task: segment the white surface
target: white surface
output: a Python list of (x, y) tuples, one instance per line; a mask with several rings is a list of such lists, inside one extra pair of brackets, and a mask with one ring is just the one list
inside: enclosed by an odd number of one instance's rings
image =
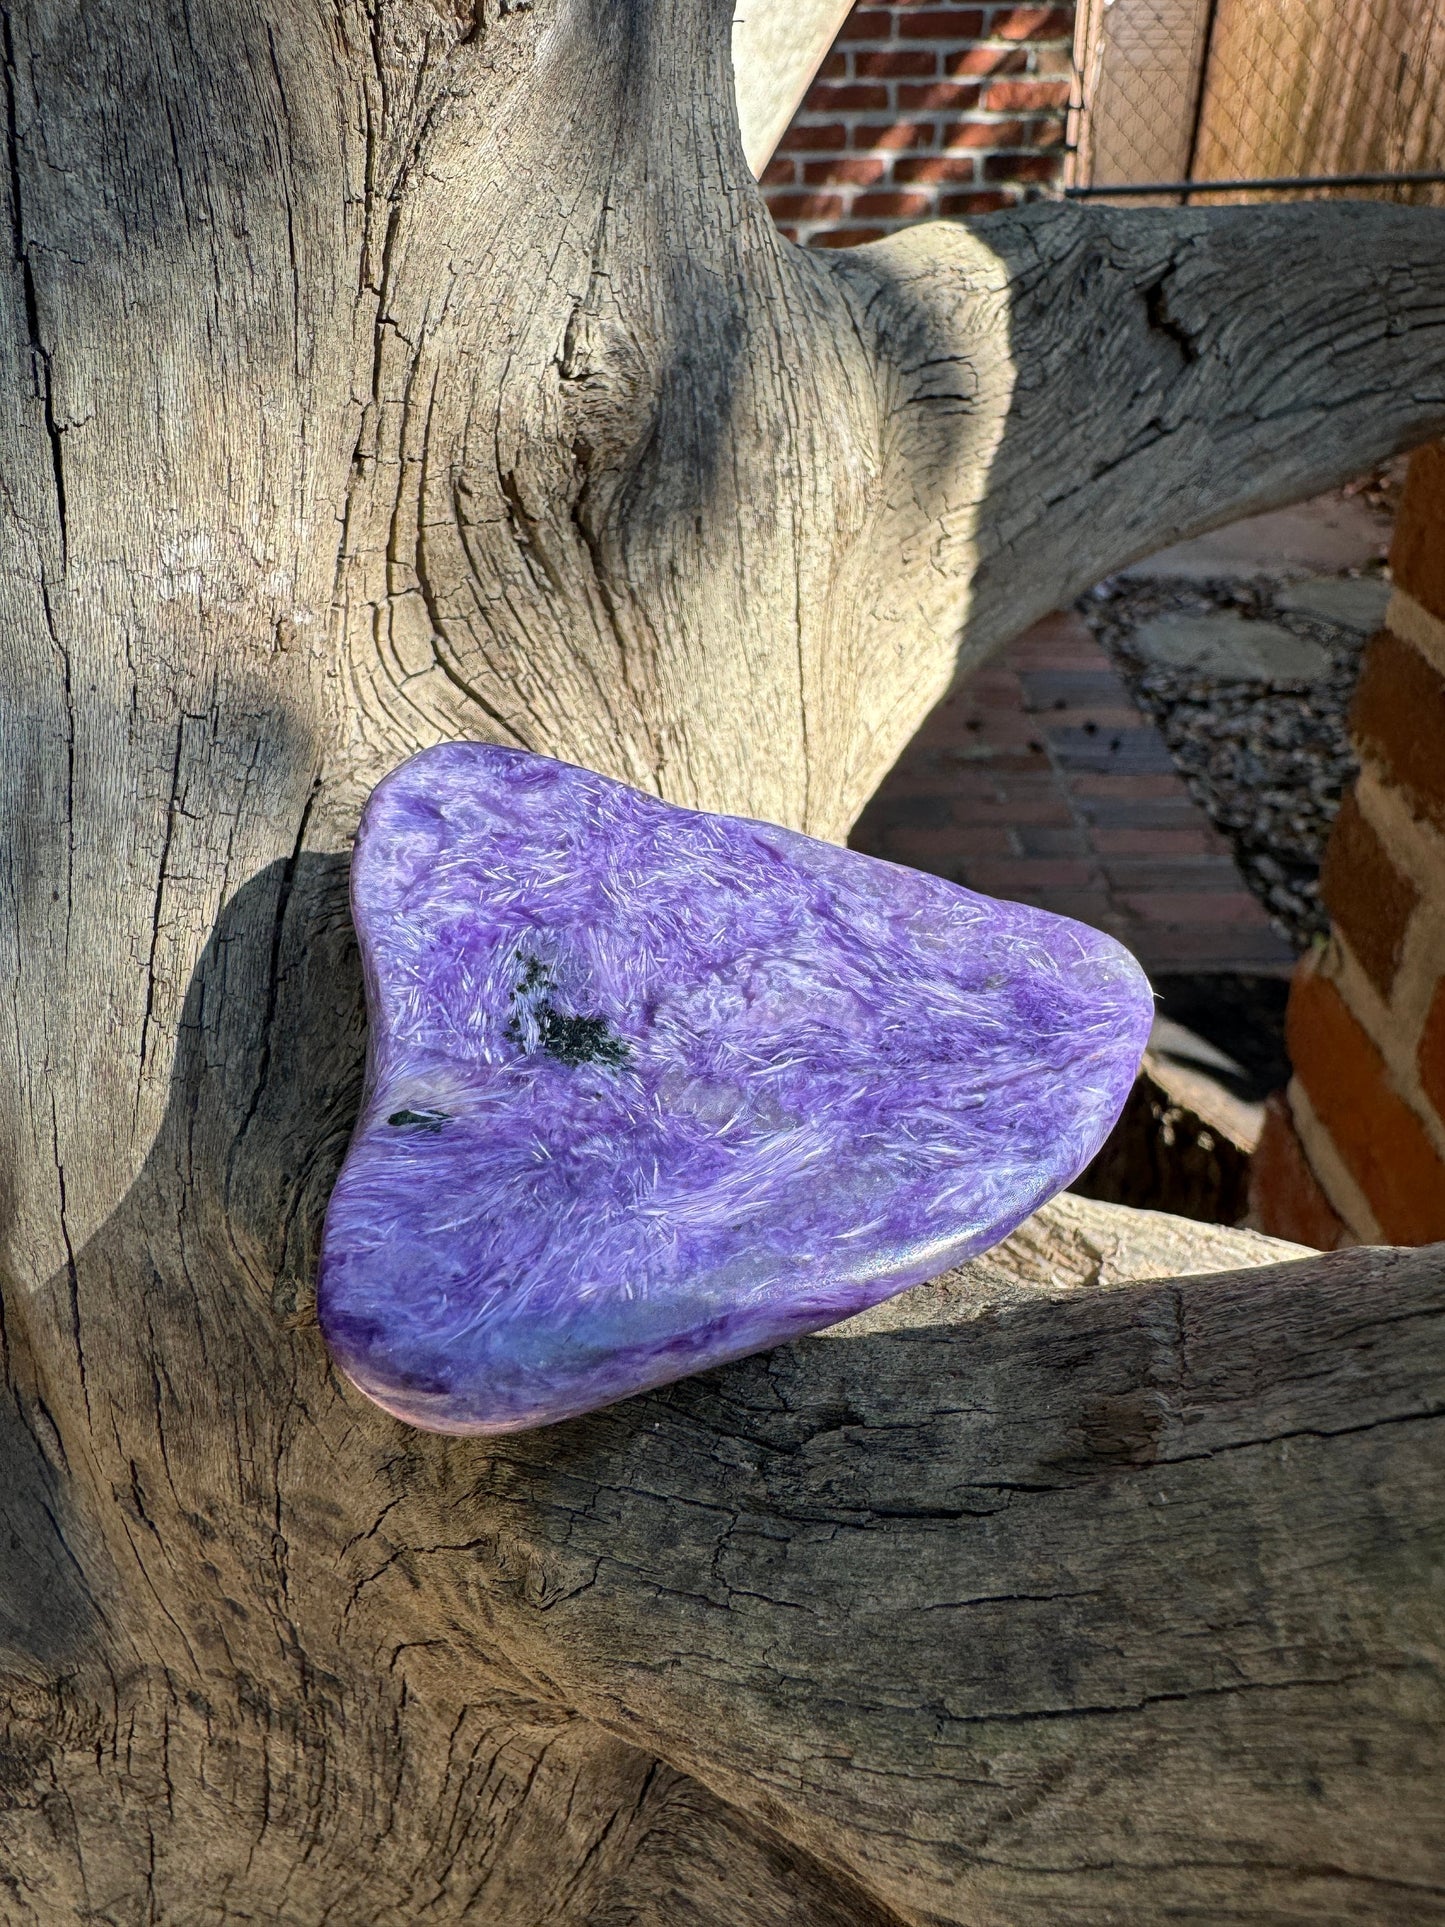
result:
[(761, 174), (851, 7), (853, 0), (738, 0), (733, 23), (733, 61), (739, 117), (746, 156), (755, 177)]

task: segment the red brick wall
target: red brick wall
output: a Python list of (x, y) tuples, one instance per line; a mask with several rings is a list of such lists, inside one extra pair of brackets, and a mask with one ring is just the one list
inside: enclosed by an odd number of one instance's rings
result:
[(1309, 1243), (1382, 1241), (1411, 1244), (1445, 1240), (1445, 445), (1436, 444), (1413, 456), (1391, 553), (1395, 593), (1383, 628), (1369, 643), (1350, 720), (1362, 770), (1332, 832), (1321, 881), (1333, 928), (1324, 950), (1301, 965), (1291, 991), (1287, 1035), (1294, 1075), (1285, 1103), (1272, 1106), (1252, 1188), (1252, 1215), (1261, 1228)]
[(922, 219), (989, 212), (1061, 183), (1073, 29), (1073, 7), (979, 5), (976, 0), (858, 0), (761, 180), (774, 217), (788, 237), (815, 246), (844, 246), (872, 240)]

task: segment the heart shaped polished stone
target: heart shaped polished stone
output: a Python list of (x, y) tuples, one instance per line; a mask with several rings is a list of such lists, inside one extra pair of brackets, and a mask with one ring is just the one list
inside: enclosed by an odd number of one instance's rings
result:
[(334, 1359), (364, 1393), (411, 1424), (446, 1432), (502, 1432), (556, 1421), (838, 1321), (998, 1241), (1089, 1162), (1121, 1110), (1150, 1030), (1153, 997), (1140, 967), (1118, 943), (1091, 928), (758, 822), (682, 809), (580, 768), (492, 745), (454, 744), (422, 752), (379, 785), (365, 811), (353, 858), (353, 908), (364, 960), (372, 1032), (366, 1098), (327, 1216), (318, 1287), (320, 1321)]

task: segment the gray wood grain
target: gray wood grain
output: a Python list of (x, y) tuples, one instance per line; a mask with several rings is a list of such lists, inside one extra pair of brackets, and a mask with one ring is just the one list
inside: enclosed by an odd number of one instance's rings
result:
[(1258, 1240), (1062, 1202), (992, 1259), (852, 1328), (498, 1452), (407, 1432), (331, 1374), (308, 1305), (320, 1216), (355, 1111), (365, 1026), (344, 872), (361, 798), (403, 755), (444, 736), (481, 736), (574, 758), (670, 797), (840, 835), (948, 681), (1042, 611), (1145, 548), (1331, 482), (1445, 426), (1445, 216), (1376, 206), (1136, 215), (1054, 208), (922, 232), (841, 258), (799, 254), (777, 238), (740, 152), (720, 0), (340, 0), (34, 1), (0, 8), (8, 252), (0, 270), (0, 1244), (0, 1917), (8, 1923), (778, 1923), (1437, 1919), (1444, 1880), (1438, 1827), (1440, 1254), (1351, 1254), (1277, 1267)]
[[(662, 1751), (761, 1818), (805, 1812), (795, 1836), (890, 1896), (909, 1916), (988, 1922), (1144, 1919), (1438, 1919), (1443, 1911), (1441, 1773), (1444, 1387), (1438, 1355), (1445, 1291), (1438, 1252), (1360, 1254), (1213, 1277), (1088, 1289), (1021, 1287), (982, 1267), (835, 1333), (655, 1401), (651, 1425), (623, 1412), (576, 1429), (573, 1449), (530, 1443), (488, 1453), (467, 1486), (530, 1576), (518, 1593), (483, 1580), (498, 1636), (615, 1730), (663, 1732)], [(440, 1569), (404, 1556), (406, 1568), (438, 1586)]]

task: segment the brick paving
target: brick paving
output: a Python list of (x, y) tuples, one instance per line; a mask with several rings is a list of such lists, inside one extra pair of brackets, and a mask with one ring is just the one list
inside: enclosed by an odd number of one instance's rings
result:
[(937, 707), (871, 802), (850, 839), (857, 849), (955, 880), (989, 894), (1032, 903), (1110, 931), (1128, 945), (1151, 973), (1215, 971), (1287, 974), (1295, 958), (1239, 875), (1228, 846), (1186, 788), (1158, 731), (1135, 707), (1109, 658), (1077, 615), (1062, 613), (1046, 618)]

